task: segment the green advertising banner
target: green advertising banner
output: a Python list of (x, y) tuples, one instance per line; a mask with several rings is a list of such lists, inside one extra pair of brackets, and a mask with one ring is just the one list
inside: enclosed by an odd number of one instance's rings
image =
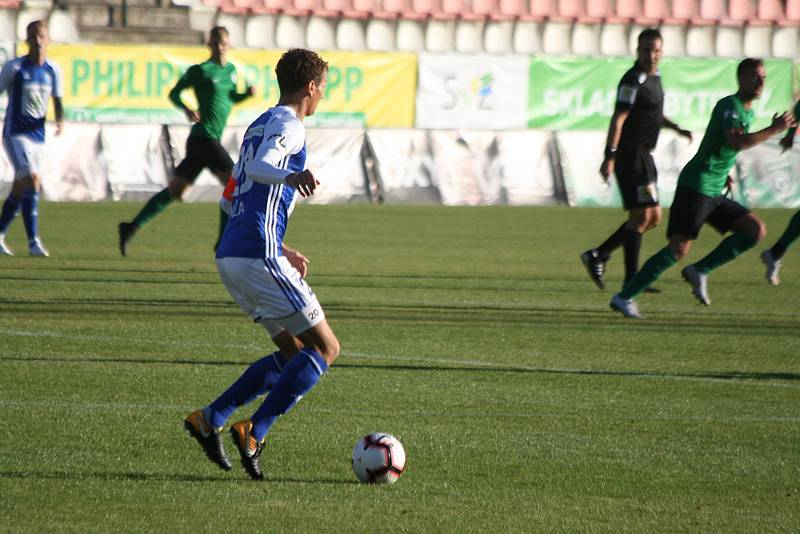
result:
[[(528, 127), (555, 130), (581, 129), (586, 130), (606, 130), (614, 108), (617, 86), (621, 77), (633, 64), (633, 59), (607, 58), (569, 58), (537, 57), (531, 60), (530, 70), (528, 108)], [(724, 59), (675, 58), (662, 60), (660, 67), (665, 97), (664, 114), (685, 128), (695, 131), (704, 131), (714, 105), (719, 99), (735, 92), (737, 88), (735, 72), (739, 59)], [(753, 103), (756, 116), (754, 128), (761, 128), (767, 125), (774, 113), (790, 109), (793, 103), (793, 65), (790, 60), (765, 60), (767, 75), (766, 86), (762, 97)]]

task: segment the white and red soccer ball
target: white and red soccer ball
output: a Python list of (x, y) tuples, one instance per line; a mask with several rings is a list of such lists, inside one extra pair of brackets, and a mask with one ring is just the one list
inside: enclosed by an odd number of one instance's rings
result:
[(364, 483), (385, 484), (393, 484), (405, 470), (406, 458), (404, 449), (399, 440), (393, 436), (385, 433), (374, 433), (363, 437), (355, 445), (352, 455), (352, 469), (359, 480)]

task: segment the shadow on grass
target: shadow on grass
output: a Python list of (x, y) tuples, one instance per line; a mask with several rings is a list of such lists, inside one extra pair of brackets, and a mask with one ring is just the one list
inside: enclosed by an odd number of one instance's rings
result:
[[(586, 376), (683, 379), (750, 380), (765, 380), (800, 381), (800, 373), (784, 372), (757, 372), (723, 371), (693, 372), (679, 373), (664, 371), (546, 368), (541, 368), (522, 366), (461, 365), (399, 364), (383, 364), (348, 362), (336, 362), (334, 367), (335, 371), (370, 370), (392, 371), (453, 372), (510, 373)], [(187, 365), (234, 366), (243, 368), (249, 366), (252, 362), (223, 361), (194, 359), (190, 360), (175, 360), (128, 358), (63, 358), (41, 357), (21, 357), (12, 356), (0, 358), (0, 364), (4, 361), (31, 362), (86, 363), (118, 363), (152, 365)], [(342, 355), (342, 359), (347, 359), (347, 355)]]
[[(197, 483), (214, 482), (237, 483), (252, 483), (243, 472), (229, 475), (210, 476), (185, 474), (143, 473), (127, 472), (27, 472), (0, 471), (0, 479), (24, 479), (73, 481), (78, 480), (121, 481), (144, 482), (184, 482)], [(354, 485), (358, 485), (357, 481), (349, 479), (331, 478), (311, 478), (271, 477), (267, 475), (262, 483), (297, 484)]]

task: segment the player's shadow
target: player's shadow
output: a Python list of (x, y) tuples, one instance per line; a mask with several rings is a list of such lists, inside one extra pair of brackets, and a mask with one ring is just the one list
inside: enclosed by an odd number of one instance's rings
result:
[[(245, 483), (252, 482), (242, 473), (210, 476), (204, 475), (157, 473), (115, 472), (26, 472), (0, 471), (0, 479), (24, 479), (72, 481), (89, 480), (141, 482), (232, 483)], [(353, 485), (359, 484), (356, 480), (330, 477), (303, 478), (297, 477), (283, 477), (266, 475), (263, 483), (290, 484)]]

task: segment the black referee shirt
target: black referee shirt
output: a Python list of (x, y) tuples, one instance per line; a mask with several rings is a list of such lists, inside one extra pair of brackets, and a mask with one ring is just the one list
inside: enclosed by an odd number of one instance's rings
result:
[(656, 146), (662, 123), (664, 96), (659, 73), (651, 75), (640, 69), (637, 63), (625, 73), (618, 86), (616, 105), (615, 109), (629, 111), (629, 115), (624, 123), (619, 144), (627, 146), (644, 146), (651, 149)]

